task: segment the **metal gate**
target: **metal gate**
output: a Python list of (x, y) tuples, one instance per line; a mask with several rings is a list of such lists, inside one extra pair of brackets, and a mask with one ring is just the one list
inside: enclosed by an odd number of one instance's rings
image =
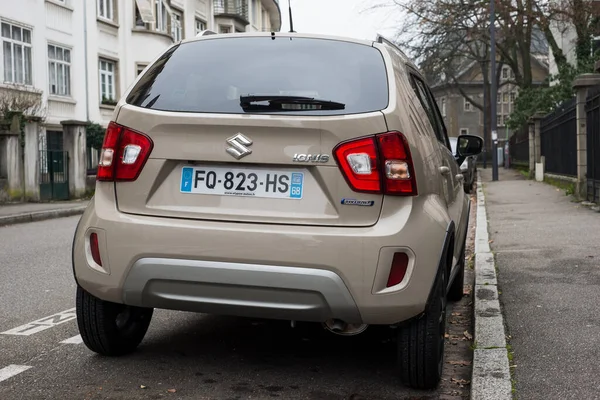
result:
[(68, 166), (68, 152), (55, 150), (40, 151), (40, 196), (41, 200), (69, 200)]

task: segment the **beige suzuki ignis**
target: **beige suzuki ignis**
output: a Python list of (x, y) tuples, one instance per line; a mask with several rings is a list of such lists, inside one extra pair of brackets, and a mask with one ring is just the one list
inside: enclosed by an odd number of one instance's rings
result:
[(157, 58), (119, 100), (105, 135), (99, 162), (95, 194), (76, 229), (72, 258), (77, 287), (77, 322), (84, 342), (92, 351), (105, 355), (119, 355), (133, 351), (143, 339), (155, 308), (225, 315), (322, 323), (327, 330), (344, 335), (360, 334), (370, 325), (396, 326), (400, 382), (419, 389), (436, 387), (442, 373), (447, 299), (456, 300), (463, 296), (464, 256), (470, 203), (465, 193), (459, 164), (482, 149), (480, 137), (465, 135), (458, 138), (457, 154), (453, 154), (442, 117), (423, 77), (399, 49), (385, 38), (369, 41), (292, 33), (254, 33), (202, 36), (175, 44)]

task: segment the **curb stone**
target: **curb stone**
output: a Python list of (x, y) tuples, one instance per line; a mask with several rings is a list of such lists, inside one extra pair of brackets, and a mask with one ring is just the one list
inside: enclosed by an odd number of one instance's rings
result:
[(66, 217), (83, 214), (87, 206), (79, 206), (70, 208), (40, 211), (32, 212), (0, 217), (0, 227), (16, 224), (39, 221), (58, 218)]
[(474, 342), (476, 346), (474, 352), (471, 391), (471, 400), (507, 400), (513, 398), (507, 346), (504, 328), (504, 320), (499, 301), (494, 256), (490, 249), (485, 202), (485, 197), (480, 176), (478, 176), (477, 185), (477, 219), (475, 243), (475, 274), (474, 301), (474, 315), (475, 323)]

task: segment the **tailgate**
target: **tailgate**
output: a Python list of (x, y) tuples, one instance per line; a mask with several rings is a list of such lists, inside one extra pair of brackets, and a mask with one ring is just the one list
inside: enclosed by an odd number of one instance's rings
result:
[[(124, 105), (119, 114), (117, 123), (147, 134), (154, 143), (154, 148), (138, 179), (132, 182), (116, 182), (117, 205), (121, 212), (134, 214), (187, 219), (308, 225), (353, 226), (367, 226), (375, 224), (379, 218), (383, 195), (356, 193), (350, 189), (332, 156), (332, 150), (339, 142), (356, 137), (383, 132), (387, 129), (381, 112), (354, 115), (324, 116), (228, 115), (180, 113), (150, 110)], [(360, 201), (353, 204), (342, 204), (343, 199)]]

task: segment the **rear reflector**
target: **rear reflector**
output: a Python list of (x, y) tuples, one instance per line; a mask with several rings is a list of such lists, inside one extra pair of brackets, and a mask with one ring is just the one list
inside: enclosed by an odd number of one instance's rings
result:
[(397, 285), (402, 282), (406, 274), (407, 269), (409, 260), (408, 255), (404, 253), (395, 253), (393, 259), (386, 288)]
[(142, 133), (117, 124), (115, 122), (111, 122), (108, 127), (105, 136), (99, 162), (97, 174), (97, 181), (132, 181), (136, 180), (148, 158), (153, 147), (153, 142), (149, 137)]
[(357, 192), (373, 193), (406, 196), (413, 196), (418, 195), (412, 159), (408, 142), (403, 134), (399, 132), (389, 132), (341, 143), (334, 149), (334, 155), (339, 166), (350, 187)]
[(95, 233), (91, 233), (90, 238), (90, 250), (92, 257), (94, 261), (97, 265), (102, 266), (102, 263), (100, 255), (98, 239), (98, 235)]

